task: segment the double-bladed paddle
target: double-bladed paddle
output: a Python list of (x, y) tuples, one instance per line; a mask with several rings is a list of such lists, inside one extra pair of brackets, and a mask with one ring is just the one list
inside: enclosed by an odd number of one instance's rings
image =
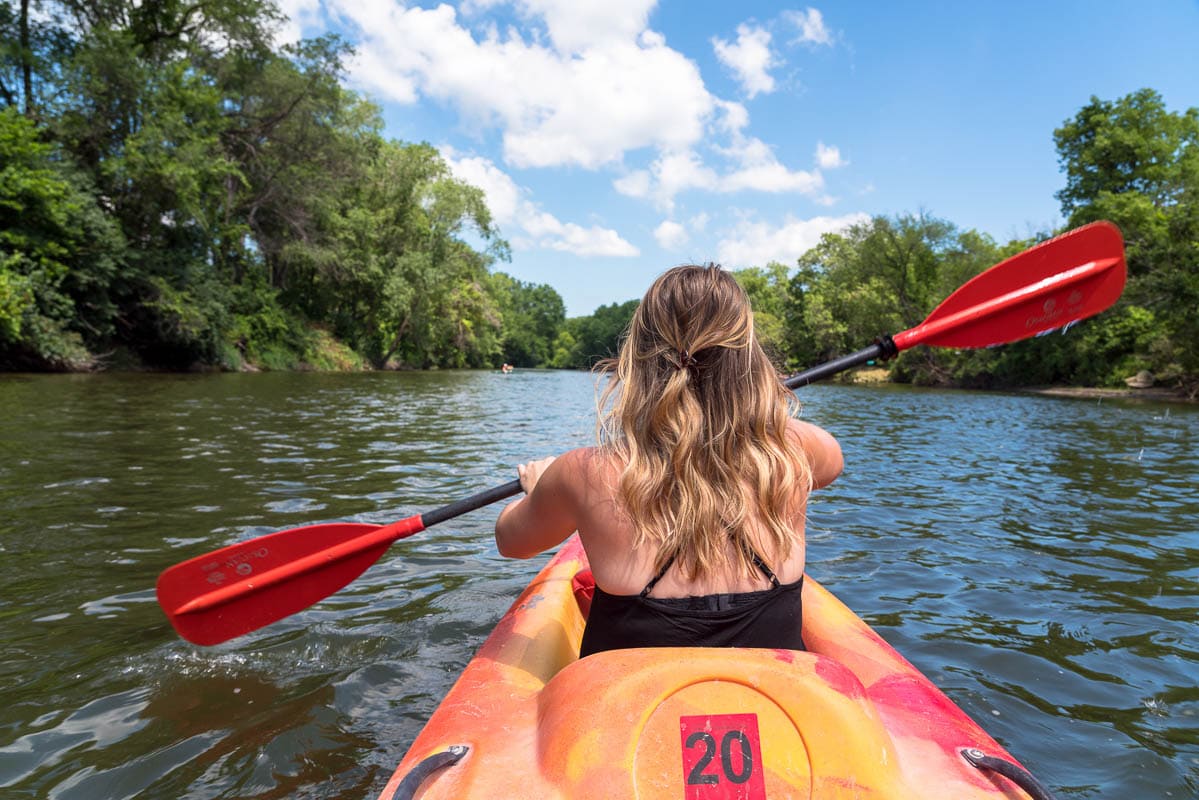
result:
[[(306, 608), (346, 586), (380, 558), (392, 542), (521, 492), (520, 482), (514, 480), (443, 507), (384, 526), (359, 523), (327, 523), (286, 530), (234, 544), (168, 568), (157, 579), (157, 599), (171, 623), (183, 638), (200, 645), (214, 645), (260, 628)], [(794, 389), (875, 359), (883, 359), (919, 344), (957, 348), (976, 348), (1017, 341), (1091, 316), (1111, 306), (1123, 291), (1126, 270), (1121, 233), (1112, 223), (1095, 222), (1049, 240), (993, 266), (959, 288), (916, 327), (879, 340), (870, 347), (790, 377), (784, 383)]]

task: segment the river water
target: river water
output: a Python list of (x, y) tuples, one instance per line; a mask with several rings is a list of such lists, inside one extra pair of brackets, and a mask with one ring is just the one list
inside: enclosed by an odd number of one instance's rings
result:
[[(177, 638), (154, 602), (156, 575), (174, 563), (236, 541), (303, 524), (339, 519), (383, 523), (433, 508), (513, 478), (515, 463), (592, 440), (593, 377), (569, 372), (341, 374), (0, 376), (0, 796), (7, 798), (357, 798), (374, 796), (477, 646), (546, 557), (522, 563), (498, 557), (490, 533), (498, 507), (484, 509), (404, 540), (348, 588), (303, 613), (218, 647), (198, 648)], [(808, 571), (849, 604), (1059, 795), (1071, 798), (1196, 798), (1199, 780), (1199, 407), (875, 387), (814, 386), (801, 390), (805, 416), (837, 434), (846, 452), (846, 473), (812, 501)]]

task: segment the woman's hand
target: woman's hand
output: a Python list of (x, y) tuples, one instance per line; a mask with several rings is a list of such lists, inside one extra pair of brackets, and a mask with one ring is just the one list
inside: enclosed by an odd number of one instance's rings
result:
[[(506, 505), (497, 519), (495, 533), (498, 552), (507, 557), (528, 558), (559, 544), (577, 528), (576, 496), (577, 492), (577, 458), (572, 450), (559, 459), (549, 457), (518, 465), (517, 472), (526, 495)], [(541, 491), (534, 493), (534, 488), (540, 485)]]
[(521, 485), (526, 495), (531, 494), (538, 481), (544, 472), (555, 459), (554, 455), (545, 458), (528, 462), (524, 464), (518, 465), (517, 470)]

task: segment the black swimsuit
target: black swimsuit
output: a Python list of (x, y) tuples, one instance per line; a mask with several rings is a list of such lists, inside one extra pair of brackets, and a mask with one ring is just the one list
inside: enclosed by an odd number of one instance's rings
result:
[(756, 591), (675, 598), (649, 598), (649, 594), (674, 561), (673, 555), (639, 595), (612, 595), (596, 586), (581, 644), (580, 657), (607, 650), (642, 647), (754, 647), (805, 650), (802, 635), (802, 576), (794, 583), (782, 584), (756, 553), (751, 553), (753, 562), (771, 584), (771, 588)]

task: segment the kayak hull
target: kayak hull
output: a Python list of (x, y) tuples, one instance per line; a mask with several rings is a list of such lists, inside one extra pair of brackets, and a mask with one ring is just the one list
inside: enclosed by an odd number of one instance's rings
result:
[[(877, 800), (932, 796), (959, 798), (1023, 798), (1029, 796), (1006, 778), (974, 768), (961, 753), (971, 748), (1010, 762), (1011, 757), (957, 706), (842, 603), (810, 577), (805, 579), (803, 635), (809, 651), (732, 648), (642, 648), (577, 657), (590, 597), (586, 555), (573, 536), (540, 572), (497, 625), (408, 751), (380, 798), (670, 798), (684, 800), (803, 798)], [(423, 763), (430, 773), (416, 788), (414, 771)]]

